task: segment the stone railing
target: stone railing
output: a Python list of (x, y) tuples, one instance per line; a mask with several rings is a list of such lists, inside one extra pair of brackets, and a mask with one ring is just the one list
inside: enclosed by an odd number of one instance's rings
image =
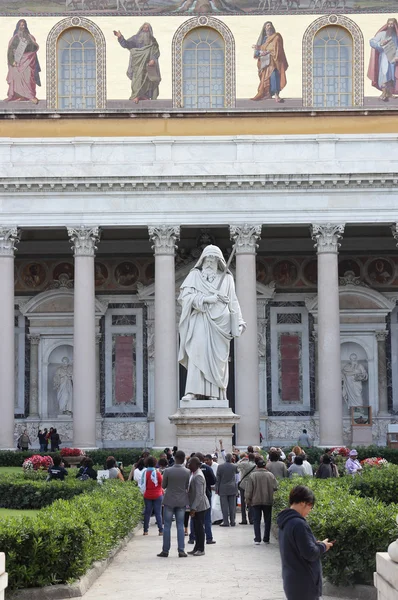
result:
[(387, 552), (376, 554), (376, 571), (374, 574), (374, 584), (377, 590), (377, 600), (397, 600), (398, 596), (398, 540), (390, 544)]
[(8, 583), (8, 576), (6, 572), (5, 571), (5, 554), (1, 552), (0, 553), (0, 600), (4, 600), (5, 596), (5, 591), (7, 587)]

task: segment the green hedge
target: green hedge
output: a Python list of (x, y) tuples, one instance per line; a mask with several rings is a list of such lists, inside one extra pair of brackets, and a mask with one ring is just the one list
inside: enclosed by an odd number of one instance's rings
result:
[(0, 478), (0, 507), (11, 509), (40, 509), (50, 505), (58, 499), (69, 500), (78, 495), (96, 489), (98, 484), (93, 480), (81, 481), (72, 476), (63, 482), (59, 481), (31, 480), (27, 479), (21, 473), (21, 476), (9, 475), (2, 475)]
[[(87, 453), (88, 456), (93, 459), (94, 464), (104, 465), (108, 456), (114, 456), (117, 461), (121, 461), (125, 466), (136, 463), (143, 451), (143, 449), (137, 448), (130, 449), (124, 448), (114, 449), (108, 448), (110, 449), (105, 449), (89, 451)], [(22, 466), (25, 459), (35, 454), (41, 454), (51, 456), (59, 455), (59, 453), (50, 453), (52, 452), (40, 453), (37, 449), (32, 449), (27, 452), (15, 451), (0, 451), (0, 467), (4, 467), (11, 466), (15, 467)], [(66, 443), (62, 446), (66, 447)], [(67, 461), (67, 457), (65, 457), (65, 461)]]
[[(398, 449), (382, 446), (371, 445), (366, 447), (356, 447), (359, 460), (372, 457), (381, 457), (386, 459), (387, 461), (398, 465)], [(325, 448), (314, 447), (310, 448), (303, 448), (308, 457), (308, 461), (312, 464), (320, 463), (319, 459), (325, 452)], [(286, 455), (292, 450), (292, 445), (283, 449)]]
[(316, 480), (298, 478), (281, 481), (275, 500), (273, 515), (275, 520), (279, 511), (288, 507), (288, 498), (291, 487), (302, 484), (314, 489), (316, 499), (316, 503), (308, 518), (309, 523), (316, 538), (321, 540), (326, 538), (336, 540), (336, 544), (325, 556), (323, 563), (323, 572), (328, 581), (336, 585), (371, 584), (375, 568), (376, 552), (385, 551), (390, 543), (398, 538), (395, 520), (398, 510), (398, 505), (394, 504), (387, 505), (375, 499), (363, 498), (349, 493), (350, 477), (340, 479)]
[(358, 476), (350, 478), (350, 483), (349, 488), (352, 493), (357, 493), (362, 497), (375, 498), (387, 504), (398, 502), (398, 465), (391, 464), (381, 467), (365, 467), (362, 474)]
[(68, 501), (59, 499), (49, 507), (43, 509), (36, 518), (15, 517), (3, 519), (0, 524), (0, 548), (6, 555), (10, 589), (37, 587), (59, 583), (69, 583), (84, 574), (94, 561), (105, 558), (111, 549), (137, 525), (141, 518), (143, 500), (140, 492), (136, 486), (113, 481), (107, 481), (101, 486), (97, 486), (96, 490), (89, 494), (83, 494)]

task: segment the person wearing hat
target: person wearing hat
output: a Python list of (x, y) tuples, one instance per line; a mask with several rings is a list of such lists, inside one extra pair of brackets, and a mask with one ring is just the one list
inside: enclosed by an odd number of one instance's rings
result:
[(354, 475), (361, 471), (362, 471), (362, 467), (357, 457), (358, 457), (358, 453), (356, 449), (352, 449), (349, 454), (349, 457), (346, 462), (345, 469), (346, 467), (347, 474)]

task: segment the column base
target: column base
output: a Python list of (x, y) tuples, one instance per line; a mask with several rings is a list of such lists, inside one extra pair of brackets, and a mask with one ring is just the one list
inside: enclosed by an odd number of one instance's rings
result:
[[(179, 408), (175, 414), (169, 417), (170, 422), (176, 426), (177, 434), (177, 446), (188, 454), (192, 452), (213, 453), (216, 447), (219, 447), (219, 439), (222, 439), (224, 448), (229, 452), (232, 448), (232, 426), (240, 421), (240, 416), (233, 413), (229, 407), (203, 407), (201, 408)], [(217, 401), (208, 401), (214, 404)], [(189, 401), (192, 402), (202, 402), (200, 401)]]

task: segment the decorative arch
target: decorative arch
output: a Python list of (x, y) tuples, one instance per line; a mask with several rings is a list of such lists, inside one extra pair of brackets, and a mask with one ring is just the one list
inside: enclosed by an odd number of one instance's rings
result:
[(308, 107), (313, 107), (313, 44), (315, 36), (321, 29), (330, 26), (336, 26), (341, 27), (347, 30), (351, 36), (353, 41), (353, 106), (363, 106), (364, 92), (364, 84), (363, 80), (364, 66), (364, 44), (363, 35), (357, 24), (346, 16), (333, 14), (323, 16), (315, 20), (307, 29), (304, 34), (302, 45), (303, 53), (303, 106)]
[(104, 35), (100, 28), (92, 21), (83, 17), (74, 16), (66, 18), (56, 24), (51, 30), (48, 36), (46, 48), (47, 68), (47, 109), (57, 109), (57, 43), (60, 35), (68, 29), (73, 28), (81, 28), (86, 30), (93, 36), (96, 47), (96, 109), (106, 109), (106, 43)]
[(183, 44), (184, 39), (189, 32), (200, 27), (206, 27), (216, 30), (222, 37), (225, 44), (225, 108), (231, 108), (235, 107), (235, 43), (233, 35), (230, 29), (221, 21), (211, 16), (202, 16), (192, 18), (185, 22), (178, 28), (173, 37), (172, 46), (173, 86), (173, 108), (181, 108), (183, 101), (183, 87), (182, 66)]

